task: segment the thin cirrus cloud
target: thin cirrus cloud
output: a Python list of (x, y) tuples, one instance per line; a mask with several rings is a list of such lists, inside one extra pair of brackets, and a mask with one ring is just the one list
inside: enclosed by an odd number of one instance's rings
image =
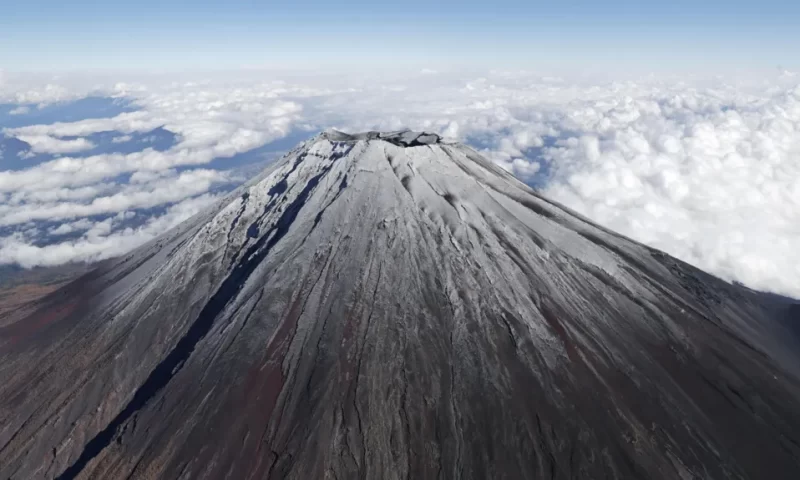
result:
[[(0, 216), (6, 232), (0, 241), (0, 263), (19, 263), (26, 266), (100, 259), (132, 249), (216, 199), (218, 186), (232, 183), (235, 175), (203, 167), (299, 133), (301, 137), (329, 126), (349, 130), (416, 128), (429, 130), (470, 143), (506, 169), (554, 199), (619, 232), (667, 252), (730, 281), (738, 281), (754, 288), (800, 297), (800, 142), (800, 76), (784, 71), (745, 82), (685, 77), (610, 81), (545, 77), (523, 72), (489, 71), (479, 74), (426, 69), (417, 73), (390, 77), (330, 78), (296, 77), (280, 81), (258, 71), (231, 78), (175, 82), (110, 83), (105, 93), (130, 98), (139, 109), (109, 118), (7, 129), (4, 134), (22, 139), (36, 137), (68, 142), (111, 130), (121, 137), (162, 127), (176, 135), (177, 142), (164, 152), (148, 149), (128, 154), (81, 155), (81, 151), (52, 153), (62, 156), (21, 170), (0, 172)], [(49, 243), (32, 236), (44, 230), (54, 237)], [(51, 85), (45, 88), (60, 98), (70, 95)], [(36, 90), (26, 86), (25, 97), (37, 97)], [(138, 218), (136, 228), (129, 228), (132, 211)]]

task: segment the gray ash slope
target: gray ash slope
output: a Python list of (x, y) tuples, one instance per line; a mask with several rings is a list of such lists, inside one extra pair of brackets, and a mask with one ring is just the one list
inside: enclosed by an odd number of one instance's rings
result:
[(800, 478), (800, 384), (798, 372), (798, 306), (731, 285), (600, 227), (541, 197), (466, 146), (446, 143), (435, 135), (409, 133), (348, 135), (329, 131), (310, 140), (216, 206), (123, 258), (114, 260), (44, 298), (30, 317), (0, 327), (0, 478), (235, 478)]

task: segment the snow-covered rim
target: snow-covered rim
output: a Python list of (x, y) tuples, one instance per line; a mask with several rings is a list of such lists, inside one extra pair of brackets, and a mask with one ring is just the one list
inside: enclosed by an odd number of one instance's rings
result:
[(401, 147), (410, 147), (439, 144), (445, 144), (449, 143), (437, 134), (428, 132), (417, 132), (409, 130), (403, 130), (391, 132), (386, 132), (370, 131), (366, 132), (349, 134), (333, 129), (329, 129), (322, 133), (322, 137), (334, 142), (354, 142), (362, 140), (383, 140)]

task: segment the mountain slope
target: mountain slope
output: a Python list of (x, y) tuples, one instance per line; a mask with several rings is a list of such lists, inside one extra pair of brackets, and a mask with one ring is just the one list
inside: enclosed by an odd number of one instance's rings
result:
[(121, 259), (114, 260), (46, 297), (32, 315), (0, 329), (0, 478), (575, 478), (797, 478), (800, 470), (800, 390), (796, 334), (797, 308), (718, 280), (672, 258), (607, 231), (539, 196), (472, 150), (430, 134), (411, 133), (347, 135), (331, 131), (311, 139), (209, 211)]

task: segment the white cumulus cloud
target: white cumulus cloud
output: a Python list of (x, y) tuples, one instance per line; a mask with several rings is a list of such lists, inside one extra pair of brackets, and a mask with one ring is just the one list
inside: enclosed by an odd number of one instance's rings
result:
[[(0, 264), (15, 263), (26, 268), (57, 265), (69, 262), (93, 262), (122, 255), (154, 238), (206, 208), (219, 198), (216, 196), (208, 194), (186, 200), (169, 208), (164, 214), (152, 218), (143, 226), (136, 228), (125, 228), (114, 231), (114, 224), (119, 222), (120, 217), (94, 223), (80, 239), (66, 241), (43, 246), (37, 246), (25, 240), (22, 234), (0, 238)], [(60, 233), (67, 233), (73, 231), (66, 227)]]
[(30, 145), (30, 151), (34, 153), (60, 154), (73, 153), (94, 149), (96, 145), (84, 138), (71, 139), (66, 140), (46, 135), (17, 135), (18, 139)]

